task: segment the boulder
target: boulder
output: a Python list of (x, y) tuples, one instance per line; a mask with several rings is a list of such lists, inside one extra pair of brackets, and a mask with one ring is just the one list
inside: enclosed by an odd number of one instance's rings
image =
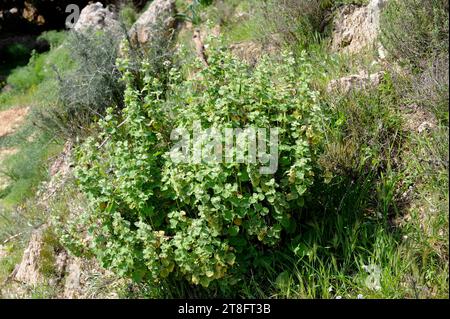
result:
[(57, 242), (53, 237), (54, 235), (48, 226), (45, 224), (33, 231), (27, 248), (24, 250), (21, 262), (16, 267), (12, 276), (15, 280), (24, 284), (27, 286), (37, 286), (44, 283), (55, 283), (61, 279), (64, 275), (66, 265), (68, 257), (67, 253)]
[(252, 65), (255, 65), (261, 57), (265, 51), (263, 46), (261, 43), (253, 41), (242, 41), (244, 42), (235, 43), (230, 45), (230, 49), (233, 55), (246, 62)]
[(62, 286), (60, 297), (66, 299), (118, 299), (119, 296), (117, 288), (125, 285), (130, 282), (125, 278), (120, 278), (110, 271), (108, 271), (99, 266), (95, 260), (84, 259), (76, 257), (70, 257), (66, 267), (66, 274), (63, 282), (61, 282)]
[(266, 55), (273, 56), (277, 54), (280, 50), (280, 45), (281, 41), (278, 35), (274, 34), (270, 38), (269, 40), (264, 42), (256, 41), (245, 41), (234, 43), (230, 45), (230, 49), (233, 55), (251, 65), (255, 65), (258, 63), (262, 56)]
[(433, 113), (429, 110), (417, 104), (414, 103), (401, 106), (400, 111), (401, 109), (404, 119), (404, 125), (405, 129), (411, 132), (415, 132), (420, 134), (424, 134), (433, 130), (438, 126), (438, 121)]
[(67, 267), (67, 271), (64, 284), (64, 288), (63, 297), (68, 299), (72, 299), (79, 298), (81, 293), (81, 284), (82, 264), (80, 258), (73, 258)]
[(175, 4), (175, 0), (154, 0), (148, 8), (138, 19), (129, 31), (130, 40), (135, 44), (147, 44), (157, 37), (170, 37), (176, 22), (175, 17), (176, 11)]
[(45, 20), (43, 16), (39, 14), (39, 13), (32, 3), (25, 1), (24, 4), (24, 8), (22, 14), (23, 18), (24, 18), (29, 21), (38, 25), (42, 25), (45, 24)]
[(380, 84), (384, 74), (385, 73), (381, 71), (371, 74), (363, 71), (358, 74), (351, 75), (330, 81), (327, 87), (327, 92), (337, 91), (341, 92), (345, 94), (349, 93), (350, 91), (357, 90), (361, 90), (370, 87), (378, 86)]
[[(380, 25), (380, 14), (387, 0), (371, 0), (367, 6), (345, 5), (339, 8), (336, 13), (333, 23), (332, 46), (333, 50), (351, 54), (356, 53), (369, 46), (374, 44), (378, 36)], [(384, 54), (382, 47), (378, 44), (380, 55)]]
[(30, 241), (27, 248), (24, 251), (21, 263), (17, 267), (15, 273), (15, 279), (20, 282), (30, 285), (35, 286), (43, 282), (44, 278), (40, 270), (40, 263), (39, 263), (41, 251), (43, 247), (43, 238), (44, 230), (45, 229), (41, 228), (36, 230), (32, 233)]
[(83, 32), (89, 29), (98, 30), (109, 31), (119, 34), (121, 29), (120, 24), (117, 19), (116, 14), (107, 7), (103, 7), (103, 4), (99, 2), (87, 5), (81, 12), (79, 18), (74, 26), (74, 30), (79, 32)]

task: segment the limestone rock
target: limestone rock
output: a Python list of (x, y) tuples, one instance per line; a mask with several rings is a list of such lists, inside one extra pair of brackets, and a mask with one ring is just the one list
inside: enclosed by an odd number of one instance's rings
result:
[(339, 51), (352, 54), (357, 52), (374, 43), (378, 35), (380, 26), (380, 13), (387, 0), (371, 0), (367, 6), (345, 5), (338, 9), (333, 24), (332, 47), (333, 51)]
[(435, 124), (429, 121), (425, 121), (421, 123), (417, 129), (418, 133), (428, 132), (435, 128)]
[(413, 103), (414, 104), (406, 105), (402, 106), (401, 108), (405, 121), (404, 125), (407, 130), (412, 132), (416, 132), (422, 134), (429, 132), (433, 130), (437, 127), (438, 122), (434, 114), (429, 110), (418, 105)]
[[(21, 262), (16, 267), (14, 277), (15, 280), (29, 286), (35, 286), (47, 282), (46, 279), (50, 279), (54, 282), (58, 282), (60, 278), (64, 276), (66, 266), (68, 258), (67, 252), (60, 247), (49, 242), (48, 233), (49, 230), (48, 225), (43, 225), (32, 232), (29, 243), (23, 254)], [(52, 278), (45, 274), (45, 267), (52, 267)], [(51, 264), (44, 266), (43, 261), (47, 262), (51, 262)], [(52, 254), (51, 259), (48, 259), (48, 253)]]
[(39, 14), (37, 10), (33, 5), (33, 4), (26, 1), (24, 3), (24, 8), (22, 14), (23, 18), (31, 22), (35, 22), (37, 25), (41, 25), (45, 24), (45, 20), (43, 16)]
[(142, 44), (150, 43), (154, 38), (162, 36), (169, 37), (175, 25), (175, 18), (176, 11), (175, 4), (175, 0), (154, 0), (148, 8), (138, 19), (129, 31), (129, 36), (132, 42)]
[(245, 41), (237, 43), (230, 45), (230, 49), (233, 55), (243, 60), (251, 65), (257, 64), (261, 57), (266, 54), (271, 55), (278, 51), (277, 43), (275, 38), (273, 41), (268, 42), (265, 44), (259, 42), (251, 41)]
[(39, 268), (40, 267), (39, 262), (41, 251), (43, 247), (43, 236), (44, 230), (43, 228), (39, 228), (32, 233), (30, 241), (27, 248), (25, 250), (21, 262), (16, 269), (15, 279), (21, 282), (26, 284), (35, 286), (43, 282), (44, 280), (43, 276)]
[(116, 33), (120, 33), (120, 24), (117, 19), (116, 15), (107, 7), (103, 7), (103, 4), (99, 2), (90, 4), (83, 8), (77, 21), (74, 27), (74, 31), (83, 32), (89, 29), (100, 30), (107, 30)]
[(384, 74), (382, 71), (371, 74), (363, 71), (358, 74), (351, 75), (334, 80), (330, 81), (327, 87), (327, 91), (329, 92), (337, 90), (345, 94), (353, 90), (361, 90), (370, 87), (377, 86), (380, 84)]
[(50, 175), (50, 179), (48, 181), (42, 182), (36, 194), (36, 202), (48, 208), (49, 199), (63, 189), (66, 182), (71, 178), (72, 168), (72, 159), (73, 143), (69, 141), (65, 143), (63, 151), (59, 154), (55, 160), (50, 166), (49, 171)]
[(65, 280), (63, 297), (66, 298), (72, 299), (80, 297), (81, 291), (81, 268), (82, 268), (80, 260), (77, 258), (73, 258), (67, 267), (66, 279)]

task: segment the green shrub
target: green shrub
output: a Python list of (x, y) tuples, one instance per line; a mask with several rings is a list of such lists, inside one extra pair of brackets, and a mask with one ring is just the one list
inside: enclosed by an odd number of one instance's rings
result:
[[(285, 55), (286, 64), (273, 66), (267, 59), (254, 71), (224, 50), (216, 49), (209, 56), (210, 65), (192, 79), (182, 80), (175, 68), (170, 71), (169, 91), (165, 94), (163, 84), (151, 71), (147, 62), (142, 64), (141, 77), (144, 81), (143, 89), (136, 89), (134, 77), (124, 61), (125, 107), (117, 114), (110, 108), (105, 119), (99, 122), (101, 130), (98, 136), (89, 138), (79, 151), (76, 172), (81, 188), (92, 203), (93, 212), (87, 215), (88, 224), (101, 226), (89, 227), (94, 239), (93, 250), (105, 266), (136, 279), (146, 278), (159, 281), (168, 276), (184, 277), (191, 283), (207, 286), (219, 278), (224, 286), (234, 283), (232, 275), (245, 270), (266, 249), (281, 249), (282, 237), (294, 233), (304, 201), (314, 177), (314, 163), (321, 135), (319, 125), (321, 117), (316, 94), (308, 85), (309, 64), (300, 60), (301, 75), (294, 71), (296, 64), (291, 55)], [(262, 175), (258, 169), (263, 165), (254, 163), (228, 164), (174, 164), (170, 159), (170, 132), (175, 127), (184, 127), (191, 133), (197, 120), (204, 126), (217, 128), (280, 127), (279, 166), (276, 174)]]
[(126, 3), (126, 4), (120, 7), (119, 14), (119, 18), (121, 22), (122, 22), (127, 30), (131, 28), (138, 18), (138, 13), (133, 3)]
[(119, 48), (118, 46), (120, 39), (110, 33), (100, 32), (88, 32), (84, 33), (72, 32), (67, 39), (66, 46), (70, 53), (71, 57), (76, 62), (76, 67), (72, 72), (68, 72), (61, 74), (59, 95), (62, 103), (67, 110), (66, 111), (74, 118), (87, 111), (94, 113), (102, 113), (106, 107), (113, 105), (122, 105), (123, 97), (123, 85), (119, 81), (120, 75), (115, 64)]
[(42, 33), (38, 38), (38, 40), (44, 40), (48, 42), (50, 46), (50, 49), (54, 49), (63, 44), (64, 40), (66, 39), (67, 35), (65, 32), (57, 31), (51, 30), (53, 31), (47, 31)]
[[(295, 62), (292, 56), (284, 56), (284, 65), (272, 66), (269, 60), (262, 60), (253, 73), (247, 70), (248, 66), (223, 52), (209, 58), (210, 66), (196, 78), (181, 85), (179, 96), (188, 103), (180, 112), (175, 120), (176, 127), (186, 129), (192, 136), (199, 129), (195, 127), (197, 121), (204, 127), (213, 128), (221, 132), (227, 128), (242, 128), (255, 127), (280, 129), (279, 154), (279, 166), (275, 174), (261, 174), (261, 164), (222, 164), (200, 165), (195, 163), (181, 164), (166, 161), (163, 180), (167, 189), (175, 191), (175, 199), (189, 207), (172, 212), (169, 216), (174, 232), (175, 260), (178, 267), (192, 282), (206, 285), (213, 279), (222, 279), (225, 270), (234, 264), (234, 258), (227, 266), (226, 259), (231, 246), (236, 257), (236, 264), (245, 269), (259, 253), (257, 247), (276, 247), (280, 242), (283, 234), (294, 234), (298, 221), (298, 213), (304, 205), (304, 197), (313, 182), (313, 171), (315, 155), (320, 134), (320, 113), (315, 94), (308, 86), (308, 64), (302, 59), (300, 77), (295, 71)], [(217, 255), (224, 256), (222, 260), (214, 260)]]
[(20, 43), (15, 43), (6, 48), (4, 55), (5, 53), (5, 60), (13, 60), (20, 61), (28, 57), (30, 53), (30, 49), (27, 46)]
[(43, 81), (44, 77), (44, 59), (39, 57), (39, 55), (33, 50), (31, 57), (27, 66), (18, 68), (13, 71), (11, 75), (7, 79), (7, 83), (15, 89), (19, 91), (23, 91), (28, 89), (38, 84)]
[(58, 47), (65, 37), (63, 32), (54, 32), (43, 33), (42, 38), (50, 42), (52, 50), (48, 52), (40, 54), (36, 53), (36, 51), (32, 51), (31, 57), (27, 65), (25, 66), (14, 69), (7, 79), (7, 83), (11, 85), (13, 89), (22, 92), (36, 87), (47, 80), (56, 79), (56, 69), (65, 70), (70, 69), (73, 63), (72, 62), (68, 55), (68, 51), (63, 47)]

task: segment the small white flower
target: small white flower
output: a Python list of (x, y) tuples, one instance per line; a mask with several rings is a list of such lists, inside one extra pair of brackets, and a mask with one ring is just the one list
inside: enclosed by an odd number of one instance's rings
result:
[(342, 299), (342, 296), (336, 296), (335, 299)]
[(362, 294), (358, 294), (357, 297), (357, 299), (364, 299), (363, 295)]

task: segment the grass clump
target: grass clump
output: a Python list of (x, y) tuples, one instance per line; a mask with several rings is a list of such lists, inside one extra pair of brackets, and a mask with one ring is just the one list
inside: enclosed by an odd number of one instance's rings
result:
[(45, 53), (39, 54), (34, 51), (32, 52), (31, 57), (27, 65), (13, 70), (7, 79), (7, 83), (12, 86), (13, 89), (22, 93), (28, 90), (33, 89), (48, 80), (55, 78), (55, 68), (64, 69), (70, 69), (71, 65), (71, 61), (66, 50), (59, 46), (65, 37), (64, 32), (50, 32), (42, 35), (41, 38), (48, 41), (53, 50)]
[(126, 29), (129, 30), (136, 21), (137, 20), (139, 16), (136, 8), (132, 2), (126, 2), (119, 7), (119, 19)]
[(381, 17), (381, 39), (383, 44), (392, 56), (400, 61), (409, 63), (412, 67), (422, 69), (428, 67), (427, 63), (436, 56), (448, 52), (448, 22), (448, 11), (449, 7), (448, 0), (414, 0), (400, 1), (397, 0), (393, 1), (389, 1)]
[(35, 134), (32, 141), (23, 140), (18, 137), (14, 140), (11, 136), (8, 145), (19, 149), (16, 154), (11, 155), (2, 162), (1, 173), (10, 179), (9, 186), (2, 193), (0, 197), (2, 204), (10, 207), (20, 203), (26, 199), (32, 197), (40, 182), (48, 177), (47, 167), (49, 158), (55, 155), (60, 150), (60, 146), (58, 142), (53, 140), (51, 136), (45, 133), (41, 134), (37, 130), (37, 134), (31, 123), (27, 123), (28, 131), (25, 126), (22, 132), (18, 132), (17, 134), (28, 132), (30, 134)]
[(398, 87), (405, 87), (405, 96), (409, 98), (410, 103), (416, 103), (434, 112), (438, 119), (448, 125), (448, 112), (449, 94), (448, 83), (449, 65), (448, 50), (449, 44), (448, 40), (449, 30), (449, 5), (448, 0), (415, 0), (399, 1), (388, 1), (386, 8), (381, 15), (381, 41), (391, 55), (391, 59), (401, 64), (410, 73), (400, 75), (401, 81)]

